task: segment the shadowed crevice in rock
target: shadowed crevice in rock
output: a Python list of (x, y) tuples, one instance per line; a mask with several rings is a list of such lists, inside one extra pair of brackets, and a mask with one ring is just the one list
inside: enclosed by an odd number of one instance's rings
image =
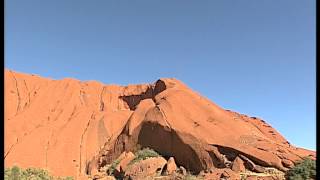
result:
[(149, 87), (148, 87), (146, 91), (142, 93), (137, 95), (121, 96), (119, 98), (126, 102), (129, 107), (130, 110), (134, 111), (136, 108), (136, 107), (140, 102), (141, 101), (145, 99), (152, 99), (155, 103), (155, 99), (154, 99), (156, 95), (164, 91), (166, 88), (165, 82), (161, 81), (163, 80), (158, 80), (155, 84)]
[[(192, 144), (189, 142), (184, 142), (175, 131), (171, 129), (167, 129), (158, 124), (148, 122), (143, 124), (138, 137), (138, 143), (143, 147), (147, 147), (151, 148), (155, 150), (165, 157), (174, 157), (177, 164), (183, 166), (194, 173), (199, 173), (204, 167), (206, 165), (202, 163), (196, 151), (200, 148), (192, 147), (198, 144)], [(194, 139), (194, 143), (197, 142), (195, 138), (189, 137), (190, 140)]]
[(153, 97), (153, 89), (149, 87), (148, 88), (145, 92), (141, 93), (143, 94), (136, 95), (124, 96), (120, 96), (121, 99), (126, 102), (129, 107), (130, 110), (134, 111), (136, 108), (136, 107), (140, 102), (141, 101), (145, 99), (150, 99), (148, 98), (152, 99)]
[(226, 166), (223, 161), (221, 157), (220, 157), (215, 153), (212, 151), (208, 151), (209, 155), (210, 156), (213, 163), (214, 167), (221, 168), (225, 168)]
[(102, 156), (101, 152), (99, 156), (103, 159), (98, 166), (97, 164), (98, 168), (110, 163), (116, 159), (122, 152), (127, 151), (135, 151), (138, 145), (142, 148), (148, 147), (153, 149), (164, 157), (174, 157), (177, 165), (184, 167), (191, 172), (197, 174), (202, 170), (210, 168), (211, 162), (204, 162), (203, 159), (211, 160), (209, 154), (200, 147), (203, 146), (196, 138), (189, 135), (184, 135), (183, 140), (179, 134), (171, 129), (164, 127), (157, 123), (149, 122), (144, 122), (138, 127), (134, 130), (132, 137), (128, 135), (125, 127), (123, 132), (117, 139), (112, 149), (106, 156)]
[(219, 152), (224, 155), (225, 155), (228, 160), (233, 161), (234, 161), (237, 156), (241, 155), (246, 157), (254, 162), (255, 164), (268, 167), (270, 165), (264, 161), (248, 154), (242, 152), (233, 148), (219, 145), (213, 145), (211, 146), (217, 147)]

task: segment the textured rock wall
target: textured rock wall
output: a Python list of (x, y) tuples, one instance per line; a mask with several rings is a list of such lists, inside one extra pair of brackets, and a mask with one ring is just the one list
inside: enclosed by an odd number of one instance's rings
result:
[(131, 85), (125, 86), (107, 85), (94, 81), (83, 82), (69, 78), (57, 80), (5, 70), (5, 152), (4, 157), (6, 166), (18, 165), (22, 167), (36, 167), (47, 168), (56, 175), (63, 176), (76, 176), (80, 174), (90, 173), (90, 169), (97, 168), (113, 160), (124, 150), (132, 150), (137, 144), (154, 148), (165, 157), (174, 156), (178, 165), (182, 165), (192, 171), (196, 172), (213, 167), (229, 167), (237, 157), (247, 158), (257, 165), (275, 167), (283, 171), (303, 157), (310, 155), (315, 158), (315, 152), (310, 151), (295, 147), (289, 144), (276, 130), (259, 118), (253, 118), (230, 111), (225, 110), (192, 90), (176, 79), (161, 79), (153, 84)]

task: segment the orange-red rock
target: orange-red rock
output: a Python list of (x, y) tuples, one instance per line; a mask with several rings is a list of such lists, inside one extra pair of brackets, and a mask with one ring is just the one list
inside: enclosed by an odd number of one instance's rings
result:
[(169, 175), (173, 173), (177, 170), (177, 166), (173, 157), (170, 157), (167, 162), (167, 163), (163, 169), (163, 173), (161, 174), (168, 175)]
[(220, 168), (222, 169), (215, 168), (217, 169), (213, 169), (213, 171), (204, 175), (203, 178), (206, 180), (218, 180), (222, 179), (229, 180), (240, 180), (240, 178), (239, 174), (235, 173), (235, 172), (228, 168)]
[(144, 160), (139, 161), (132, 164), (126, 169), (125, 176), (126, 177), (130, 179), (135, 180), (145, 179), (148, 177), (154, 176), (158, 173), (161, 173), (162, 169), (165, 165), (167, 161), (162, 157), (151, 157), (153, 158), (148, 158)]
[(124, 175), (124, 171), (125, 172), (128, 165), (135, 157), (135, 155), (131, 152), (123, 152), (126, 153), (122, 156), (124, 157), (121, 157), (117, 158), (121, 160), (120, 161), (118, 165), (116, 166), (115, 171), (117, 171), (117, 173), (120, 173), (118, 174), (123, 173)]
[(178, 165), (196, 173), (213, 167), (230, 168), (230, 164), (239, 155), (243, 155), (259, 166), (274, 167), (284, 171), (291, 166), (290, 162), (296, 162), (306, 155), (315, 158), (315, 152), (293, 146), (274, 129), (263, 120), (242, 115), (222, 108), (192, 90), (177, 79), (161, 79), (153, 84), (131, 85), (125, 86), (107, 85), (94, 81), (83, 82), (69, 78), (57, 80), (5, 70), (5, 151), (4, 158), (6, 167), (16, 164), (22, 167), (37, 167), (46, 168), (55, 175), (64, 176), (75, 176), (88, 173), (113, 161), (125, 150), (131, 151), (139, 144), (143, 147), (151, 147), (161, 154), (168, 157), (173, 156)]
[(236, 172), (244, 172), (245, 170), (245, 168), (244, 163), (242, 159), (238, 157), (237, 156), (233, 162), (232, 167), (231, 169)]

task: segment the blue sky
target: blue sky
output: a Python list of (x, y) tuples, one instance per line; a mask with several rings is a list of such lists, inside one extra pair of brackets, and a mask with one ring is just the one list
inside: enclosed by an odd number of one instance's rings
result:
[(97, 80), (104, 83), (127, 84), (153, 82), (162, 77), (174, 77), (181, 80), (194, 90), (207, 97), (224, 108), (229, 109), (252, 116), (263, 118), (288, 139), (292, 144), (311, 149), (316, 149), (315, 84), (315, 0), (233, 0), (205, 0), (199, 1), (183, 0), (142, 0), (138, 1), (124, 0), (98, 0), (94, 1), (74, 0), (56, 0), (52, 1), (38, 0), (19, 1), (15, 0), (5, 0), (5, 67), (20, 72), (31, 73), (56, 79), (71, 77), (83, 80)]

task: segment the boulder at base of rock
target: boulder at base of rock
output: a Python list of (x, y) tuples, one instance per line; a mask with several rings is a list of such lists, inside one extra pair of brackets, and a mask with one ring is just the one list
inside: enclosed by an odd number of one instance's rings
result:
[(135, 155), (131, 152), (123, 152), (125, 153), (120, 155), (121, 157), (119, 164), (116, 167), (114, 173), (116, 174), (120, 174), (125, 172), (128, 164), (135, 158)]
[(125, 177), (127, 177), (133, 180), (140, 179), (144, 179), (147, 177), (154, 176), (157, 172), (161, 172), (163, 168), (167, 162), (163, 157), (152, 157), (135, 163), (128, 166), (125, 173)]
[(261, 173), (263, 173), (265, 170), (265, 168), (259, 165), (257, 165), (252, 161), (248, 158), (242, 155), (238, 155), (244, 160), (244, 164), (246, 168), (247, 169), (248, 169), (254, 172)]
[(255, 165), (254, 168), (254, 172), (260, 173), (264, 173), (265, 172), (265, 168), (261, 166), (257, 165)]
[(180, 166), (178, 170), (179, 173), (183, 175), (186, 175), (187, 173), (186, 169), (182, 166)]
[(169, 160), (168, 160), (166, 165), (165, 165), (161, 174), (164, 175), (169, 175), (176, 171), (177, 169), (177, 167), (175, 161), (173, 157), (170, 157)]
[(245, 170), (245, 168), (244, 163), (242, 159), (238, 157), (236, 157), (236, 158), (233, 162), (232, 167), (231, 169), (236, 172), (244, 172)]
[(91, 175), (91, 176), (93, 179), (94, 180), (100, 179), (105, 177), (107, 175), (105, 173), (101, 172), (96, 172), (96, 173)]

